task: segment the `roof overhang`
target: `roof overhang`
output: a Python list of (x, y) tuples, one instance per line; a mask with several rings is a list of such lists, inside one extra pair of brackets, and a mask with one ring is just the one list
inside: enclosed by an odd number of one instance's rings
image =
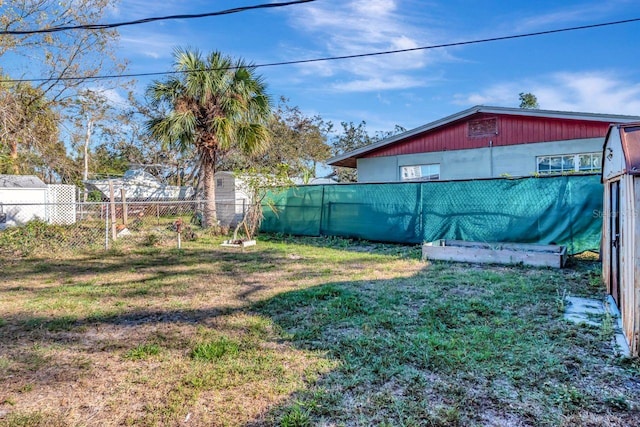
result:
[(636, 121), (640, 120), (640, 116), (612, 115), (608, 114), (590, 113), (571, 112), (548, 110), (514, 108), (486, 106), (479, 105), (410, 130), (379, 141), (361, 148), (339, 155), (333, 157), (327, 161), (327, 165), (334, 166), (357, 168), (357, 158), (365, 157), (369, 153), (398, 142), (469, 117), (475, 114), (482, 113), (489, 114), (514, 115), (533, 117), (576, 120), (605, 122), (606, 123), (623, 123)]
[(609, 129), (605, 138), (603, 149), (603, 156), (605, 156), (604, 150), (606, 150), (607, 144), (608, 141), (612, 132), (619, 132), (620, 139), (624, 156), (625, 172), (630, 175), (640, 175), (640, 121), (621, 124), (612, 124)]

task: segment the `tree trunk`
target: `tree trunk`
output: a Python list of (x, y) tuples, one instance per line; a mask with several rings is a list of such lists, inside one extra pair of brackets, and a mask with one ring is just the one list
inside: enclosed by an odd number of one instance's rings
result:
[(9, 142), (10, 148), (10, 164), (13, 171), (13, 174), (17, 175), (19, 174), (18, 155), (18, 146), (16, 141), (15, 140)]
[(203, 227), (206, 228), (217, 225), (217, 218), (215, 198), (215, 190), (214, 167), (212, 162), (205, 161), (202, 165), (204, 180), (203, 180), (205, 200), (205, 205), (203, 215)]
[[(88, 179), (88, 161), (89, 147), (92, 135), (93, 123), (92, 119), (87, 119), (87, 129), (84, 147), (83, 153), (84, 157), (83, 181), (85, 184)], [(83, 201), (87, 202), (88, 191), (87, 191), (86, 186), (83, 195)]]
[(84, 146), (83, 149), (84, 163), (83, 178), (84, 182), (88, 180), (88, 161), (89, 147), (91, 139), (93, 126), (93, 121), (90, 117), (87, 120), (87, 128)]

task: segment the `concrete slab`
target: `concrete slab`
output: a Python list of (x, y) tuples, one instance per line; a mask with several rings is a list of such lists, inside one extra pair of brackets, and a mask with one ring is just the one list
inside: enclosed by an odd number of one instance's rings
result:
[(594, 326), (601, 326), (601, 319), (606, 313), (605, 308), (602, 302), (594, 299), (569, 296), (565, 298), (565, 306), (566, 306), (564, 318), (575, 323), (582, 323)]
[(623, 357), (628, 357), (630, 353), (628, 344), (623, 334), (619, 311), (616, 306), (611, 297), (604, 301), (590, 298), (576, 297), (565, 297), (565, 309), (564, 318), (569, 321), (578, 324), (585, 324), (597, 327), (602, 327), (603, 320), (607, 314), (613, 319), (614, 339), (618, 354)]

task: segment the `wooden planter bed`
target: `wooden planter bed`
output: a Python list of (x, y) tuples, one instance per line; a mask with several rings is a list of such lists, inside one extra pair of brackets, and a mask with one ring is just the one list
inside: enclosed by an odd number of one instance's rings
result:
[(554, 245), (523, 244), (509, 243), (493, 243), (471, 242), (456, 240), (439, 240), (423, 244), (422, 255), (423, 259), (478, 263), (515, 264), (521, 264), (530, 266), (562, 268), (566, 261), (566, 247)]

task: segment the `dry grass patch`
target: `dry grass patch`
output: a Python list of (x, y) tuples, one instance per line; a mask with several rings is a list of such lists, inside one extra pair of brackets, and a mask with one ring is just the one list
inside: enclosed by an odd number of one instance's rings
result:
[[(337, 365), (322, 352), (297, 348), (281, 336), (281, 329), (268, 317), (251, 312), (252, 303), (281, 293), (323, 283), (328, 276), (344, 280), (364, 266), (357, 260), (339, 260), (334, 270), (318, 269), (318, 264), (327, 262), (310, 247), (265, 243), (261, 249), (245, 253), (220, 249), (215, 241), (194, 243), (183, 250), (151, 248), (123, 248), (107, 254), (60, 254), (54, 259), (40, 257), (18, 260), (2, 260), (5, 279), (0, 289), (2, 293), (0, 331), (4, 345), (0, 351), (0, 425), (171, 425), (188, 420), (190, 425), (236, 425), (261, 419), (271, 407), (287, 400), (294, 393)], [(287, 249), (302, 253), (298, 259), (288, 258)]]
[(354, 243), (348, 240), (271, 238), (244, 252), (220, 248), (216, 240), (185, 242), (182, 250), (159, 247), (122, 246), (108, 253), (57, 254), (55, 259), (43, 257), (1, 261), (5, 279), (0, 285), (0, 426), (135, 425), (245, 426), (362, 425), (452, 426), (623, 425), (639, 424), (640, 368), (636, 362), (615, 360), (606, 331), (565, 324), (557, 308), (558, 291), (591, 296), (602, 292), (597, 265), (582, 260), (564, 271), (420, 262), (418, 247)]

